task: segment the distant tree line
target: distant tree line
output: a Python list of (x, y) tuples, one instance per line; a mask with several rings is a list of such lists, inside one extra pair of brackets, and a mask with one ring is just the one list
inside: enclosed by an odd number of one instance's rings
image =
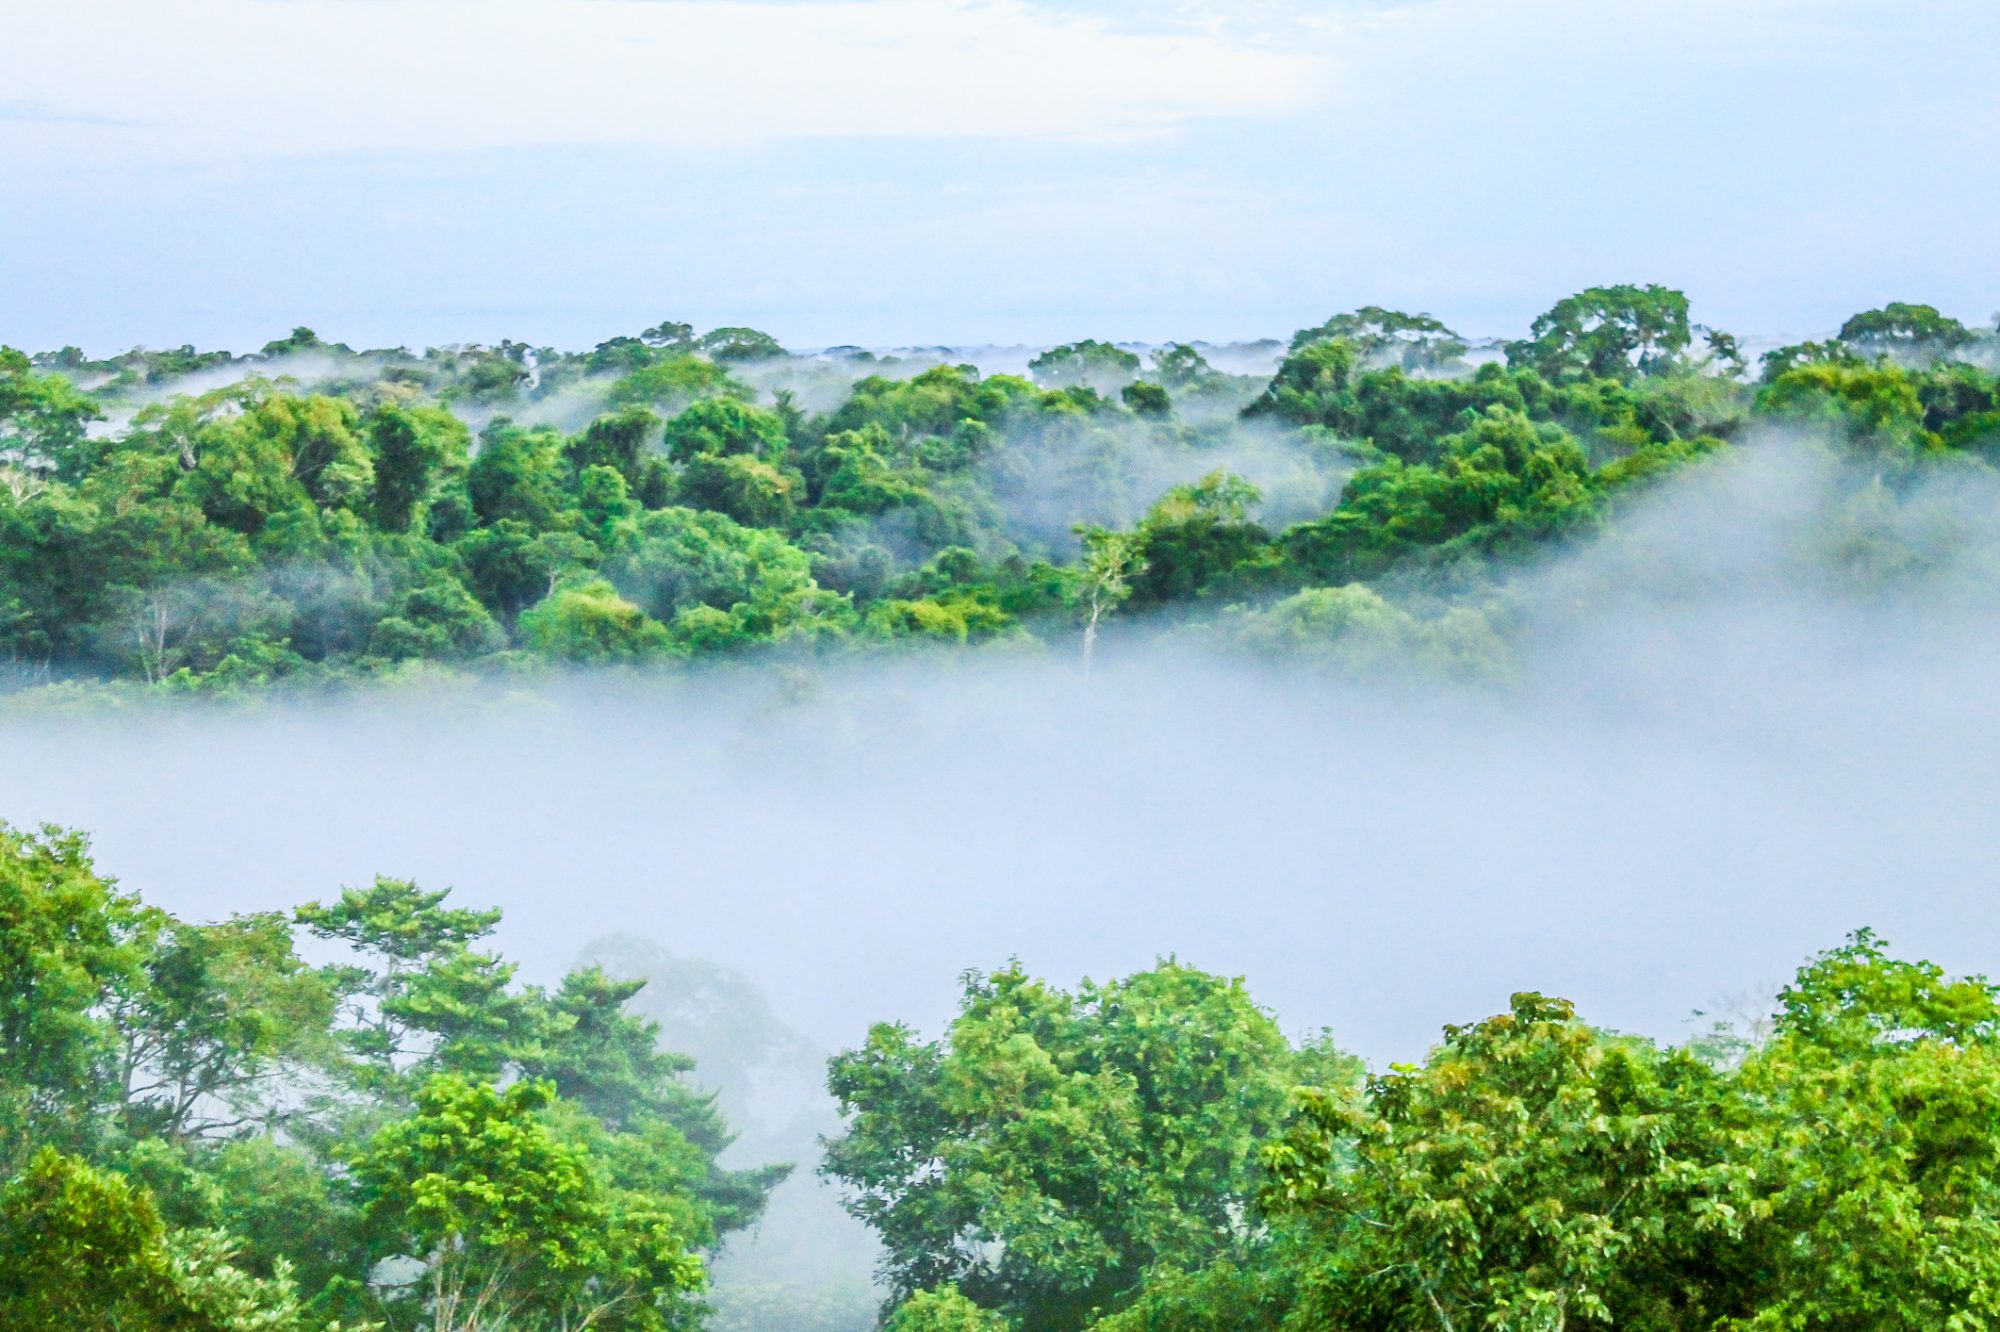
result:
[[(92, 359), (73, 348), (33, 356), (0, 349), (0, 657), (13, 681), (130, 681), (172, 691), (393, 678), (425, 668), (507, 672), (547, 663), (642, 664), (774, 653), (814, 655), (1027, 638), (1086, 644), (1122, 615), (1351, 663), (1399, 653), (1475, 674), (1495, 649), (1476, 600), (1527, 556), (1591, 537), (1654, 478), (1781, 426), (1863, 463), (1890, 491), (1940, 467), (1986, 468), (2000, 445), (2000, 339), (1920, 305), (1896, 304), (1850, 318), (1833, 339), (1772, 350), (1754, 376), (1735, 337), (1691, 323), (1686, 297), (1659, 286), (1612, 286), (1569, 296), (1533, 322), (1525, 339), (1480, 349), (1432, 317), (1368, 307), (1295, 334), (1270, 379), (1222, 372), (1192, 343), (1149, 353), (1088, 339), (1041, 353), (1025, 377), (849, 349), (795, 356), (758, 330), (665, 324), (574, 354), (521, 344), (358, 352), (301, 329), (247, 357), (183, 348)], [(1283, 446), (1339, 480), (1307, 515), (1267, 526), (1259, 487), (1232, 469), (1246, 439)]]

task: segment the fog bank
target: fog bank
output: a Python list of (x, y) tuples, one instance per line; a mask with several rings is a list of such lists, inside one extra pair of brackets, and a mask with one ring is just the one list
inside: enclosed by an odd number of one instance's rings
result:
[[(879, 1018), (935, 1025), (950, 1011), (959, 972), (1015, 956), (1059, 980), (1128, 972), (1164, 954), (1246, 977), (1291, 1029), (1325, 1026), (1374, 1060), (1418, 1055), (1443, 1023), (1482, 1016), (1530, 986), (1574, 997), (1597, 1022), (1674, 1037), (1691, 1006), (1786, 974), (1805, 954), (1863, 923), (1953, 968), (1980, 969), (2000, 955), (2000, 922), (1985, 905), (2000, 838), (1989, 812), (2000, 768), (2000, 712), (1988, 686), (2000, 658), (1987, 616), (1797, 599), (1739, 581), (1667, 606), (1649, 590), (1594, 586), (1595, 614), (1547, 617), (1512, 686), (1474, 691), (1363, 685), (1117, 643), (1087, 686), (1066, 656), (913, 661), (808, 681), (756, 672), (642, 688), (580, 681), (516, 697), (485, 689), (312, 708), (8, 721), (0, 731), (0, 816), (91, 829), (104, 867), (164, 906), (198, 916), (285, 906), (390, 872), (506, 908), (501, 944), (543, 978), (558, 973), (587, 941), (615, 928), (739, 969), (767, 990), (778, 1012), (823, 1048), (853, 1043)], [(1616, 572), (1600, 559), (1552, 594)]]

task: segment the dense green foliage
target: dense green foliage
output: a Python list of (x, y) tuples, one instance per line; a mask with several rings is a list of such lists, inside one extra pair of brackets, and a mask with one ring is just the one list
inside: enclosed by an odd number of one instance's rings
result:
[(961, 1015), (944, 1041), (920, 1044), (903, 1028), (883, 1027), (833, 1066), (851, 1128), (829, 1147), (826, 1170), (851, 1184), (853, 1210), (879, 1228), (889, 1252), (895, 1328), (1096, 1327), (1108, 1332), (1291, 1329), (1553, 1332), (1580, 1327), (1680, 1330), (1993, 1328), (2000, 1314), (2000, 988), (1897, 959), (1866, 931), (1802, 967), (1761, 1040), (1724, 1029), (1677, 1049), (1588, 1027), (1563, 1000), (1523, 992), (1497, 1017), (1449, 1029), (1426, 1061), (1367, 1078), (1325, 1044), (1292, 1051), (1236, 987), (1175, 964), (1068, 996), (1011, 970), (969, 982)]
[[(732, 1173), (715, 1162), (731, 1137), (711, 1103), (682, 1080), (689, 1062), (659, 1049), (655, 1026), (624, 1011), (639, 985), (580, 970), (549, 991), (514, 984), (512, 965), (480, 947), (499, 914), (449, 907), (444, 893), (389, 879), (296, 912), (190, 925), (144, 903), (95, 872), (81, 838), (54, 830), (29, 835), (0, 826), (0, 1115), (0, 1326), (270, 1332), (343, 1325), (407, 1329), (582, 1328), (659, 1332), (696, 1323), (706, 1250), (756, 1218), (785, 1167)], [(338, 951), (340, 961), (308, 966), (294, 946), (300, 934)]]
[(962, 1011), (945, 1042), (920, 1042), (902, 1027), (877, 1027), (864, 1048), (833, 1060), (830, 1086), (853, 1118), (850, 1131), (827, 1149), (824, 1170), (854, 1189), (853, 1210), (882, 1235), (892, 1290), (904, 1295), (946, 1284), (986, 1306), (1050, 1329), (1081, 1327), (1159, 1262), (1198, 1264), (1237, 1250), (1245, 1240), (1238, 1203), (1251, 1191), (1256, 1144), (1281, 1122), (1291, 1087), (1321, 1080), (1331, 1055), (1317, 1046), (1295, 1051), (1239, 986), (1171, 963), (1121, 982), (1063, 994), (1029, 978), (1017, 967), (967, 980)]
[[(938, 1040), (885, 1024), (828, 1066), (841, 1116), (820, 1168), (882, 1241), (885, 1326), (905, 1332), (1101, 1328), (1108, 1332), (1634, 1328), (1651, 1332), (1989, 1328), (2000, 1324), (2000, 987), (1897, 958), (1866, 930), (1802, 966), (1766, 1025), (1717, 1029), (1676, 1048), (1591, 1027), (1564, 1000), (1522, 992), (1499, 1015), (1447, 1030), (1425, 1060), (1372, 1075), (1324, 1036), (1294, 1043), (1236, 982), (1169, 960), (1124, 979), (1063, 990), (1010, 966), (965, 976), (959, 1014)], [(482, 947), (498, 917), (390, 878), (296, 911), (197, 925), (173, 918), (97, 873), (77, 835), (0, 830), (0, 1108), (0, 1325), (134, 1332), (290, 1332), (375, 1326), (402, 1332), (659, 1332), (700, 1325), (706, 1254), (756, 1217), (786, 1169), (724, 1170), (725, 1124), (630, 1003), (643, 986), (586, 968), (549, 990), (515, 983), (512, 965)]]
[[(1754, 437), (1759, 423), (1799, 428), (1902, 479), (1934, 464), (1982, 465), (2000, 437), (2000, 341), (1920, 305), (1898, 304), (1854, 316), (1833, 340), (1774, 350), (1753, 384), (1735, 338), (1691, 323), (1686, 297), (1666, 287), (1597, 287), (1558, 302), (1519, 341), (1478, 349), (1431, 317), (1369, 307), (1297, 333), (1269, 380), (1219, 371), (1190, 343), (1149, 354), (1089, 339), (1041, 352), (1025, 377), (847, 349), (793, 356), (759, 331), (662, 325), (575, 355), (521, 345), (357, 352), (301, 330), (247, 358), (182, 349), (93, 360), (78, 351), (0, 354), (0, 650), (15, 679), (128, 679), (176, 690), (381, 677), (427, 663), (490, 671), (547, 662), (643, 664), (760, 650), (819, 655), (906, 642), (1095, 641), (1118, 616), (1252, 635), (1351, 666), (1380, 652), (1376, 628), (1452, 673), (1484, 670), (1494, 646), (1470, 618), (1526, 555), (1589, 537), (1617, 518), (1620, 497), (1667, 470)], [(1335, 593), (1382, 601), (1390, 618), (1320, 613)]]

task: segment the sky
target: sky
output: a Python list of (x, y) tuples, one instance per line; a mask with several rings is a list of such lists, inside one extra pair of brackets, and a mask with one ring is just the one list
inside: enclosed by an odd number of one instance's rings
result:
[(1685, 288), (1701, 321), (1751, 335), (1805, 336), (1888, 299), (1924, 300), (1979, 323), (1999, 308), (2000, 86), (2000, 8), (1985, 0), (1372, 0), (1098, 3), (1075, 0), (67, 0), (10, 14), (0, 80), (0, 343), (109, 352), (134, 344), (254, 347), (302, 322), (357, 346), (518, 339), (575, 348), (668, 319), (765, 327), (794, 347), (1276, 337), (1366, 302), (1430, 311), (1472, 335), (1511, 335), (1560, 296), (1592, 283), (1656, 280)]

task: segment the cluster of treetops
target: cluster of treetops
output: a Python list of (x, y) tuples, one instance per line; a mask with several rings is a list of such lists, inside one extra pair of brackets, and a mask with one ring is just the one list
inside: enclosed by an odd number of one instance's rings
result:
[[(1966, 1332), (2000, 1326), (2000, 987), (1899, 958), (1865, 931), (1805, 963), (1769, 1015), (1671, 1046), (1590, 1026), (1563, 1000), (1521, 992), (1496, 1017), (1448, 1028), (1423, 1060), (1372, 1074), (1325, 1036), (1293, 1041), (1236, 981), (1169, 960), (1125, 979), (1062, 990), (1009, 966), (964, 976), (960, 1012), (938, 1039), (885, 1023), (827, 1065), (843, 1120), (819, 1167), (880, 1239), (888, 1332), (1403, 1332), (1617, 1328), (1648, 1332)], [(729, 1130), (652, 1026), (625, 1011), (637, 986), (589, 969), (538, 989), (484, 945), (497, 917), (393, 879), (297, 909), (200, 925), (174, 918), (97, 873), (78, 835), (0, 831), (0, 1327), (74, 1332), (653, 1332), (701, 1325), (707, 1257), (750, 1222), (786, 1168), (720, 1169)]]
[[(760, 650), (816, 654), (903, 643), (1090, 642), (1107, 614), (1137, 615), (1237, 642), (1345, 657), (1416, 647), (1475, 670), (1492, 637), (1471, 605), (1525, 555), (1596, 532), (1647, 481), (1774, 423), (1801, 425), (1890, 486), (1936, 464), (1982, 466), (2000, 444), (2000, 335), (1899, 303), (1850, 318), (1833, 339), (1772, 350), (1754, 374), (1734, 337), (1690, 322), (1686, 297), (1656, 285), (1579, 292), (1535, 320), (1526, 338), (1478, 351), (1435, 319), (1369, 307), (1297, 333), (1271, 378), (1221, 372), (1189, 343), (1138, 353), (1094, 340), (1049, 349), (1021, 376), (837, 350), (796, 357), (756, 330), (665, 324), (576, 355), (518, 345), (356, 353), (301, 330), (254, 355), (142, 350), (95, 362), (74, 348), (32, 356), (0, 348), (0, 658), (15, 679), (134, 680), (180, 689), (385, 675), (433, 662), (505, 670), (545, 662), (638, 662)], [(1259, 489), (1229, 469), (1245, 438), (1282, 445), (1340, 478), (1310, 514), (1281, 526), (1258, 522)]]

